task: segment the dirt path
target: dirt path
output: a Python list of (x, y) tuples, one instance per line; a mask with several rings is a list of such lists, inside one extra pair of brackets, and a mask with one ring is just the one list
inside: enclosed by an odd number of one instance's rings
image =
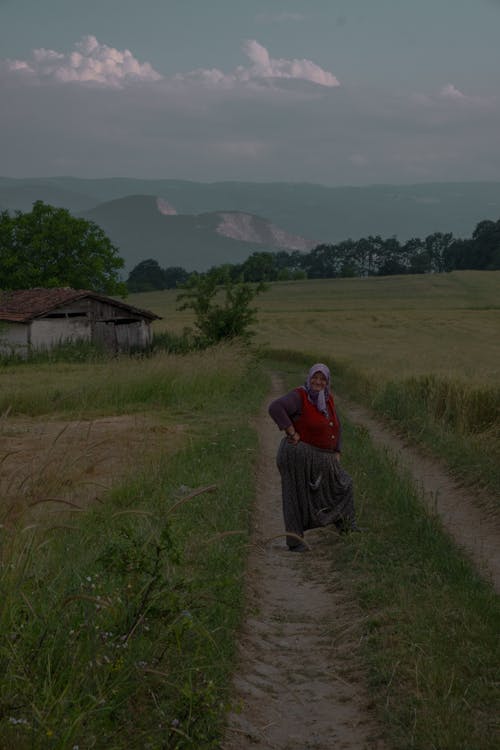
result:
[[(383, 750), (379, 729), (371, 713), (363, 674), (355, 655), (359, 638), (360, 613), (328, 559), (326, 548), (343, 542), (335, 531), (327, 529), (308, 533), (307, 539), (314, 551), (302, 554), (288, 552), (283, 537), (280, 482), (275, 460), (280, 434), (263, 409), (259, 423), (260, 457), (253, 541), (248, 563), (247, 596), (247, 616), (240, 643), (240, 666), (234, 681), (235, 700), (242, 709), (230, 715), (224, 750), (266, 749), (291, 750)], [(278, 395), (281, 391), (279, 380), (275, 379), (273, 393)]]
[(398, 464), (408, 470), (416, 483), (421, 489), (423, 498), (429, 508), (438, 512), (444, 527), (454, 540), (466, 553), (483, 576), (491, 581), (496, 592), (500, 594), (500, 518), (494, 511), (475, 504), (471, 499), (470, 492), (463, 489), (444, 471), (441, 464), (412, 447), (374, 418), (364, 409), (358, 405), (338, 398), (339, 407), (353, 423), (363, 426), (369, 433), (375, 444), (386, 448), (397, 457)]
[[(334, 530), (326, 529), (308, 533), (307, 540), (312, 546), (312, 553), (294, 554), (287, 552), (283, 536), (279, 475), (274, 462), (280, 435), (270, 420), (264, 407), (257, 425), (260, 437), (260, 457), (254, 527), (248, 565), (247, 590), (247, 616), (240, 642), (240, 663), (234, 682), (235, 701), (239, 709), (231, 713), (223, 750), (244, 750), (248, 748), (280, 750), (381, 750), (384, 745), (370, 706), (364, 675), (356, 656), (360, 635), (360, 613), (329, 560), (332, 546), (344, 543)], [(364, 408), (338, 398), (343, 411), (349, 419), (367, 429), (374, 442), (396, 456), (399, 465), (407, 469), (421, 490), (424, 501), (441, 516), (444, 527), (469, 556), (483, 576), (490, 579), (496, 591), (500, 591), (500, 532), (498, 516), (474, 504), (467, 492), (458, 486), (436, 461), (424, 456), (373, 418)], [(282, 392), (282, 384), (275, 376), (270, 399)]]

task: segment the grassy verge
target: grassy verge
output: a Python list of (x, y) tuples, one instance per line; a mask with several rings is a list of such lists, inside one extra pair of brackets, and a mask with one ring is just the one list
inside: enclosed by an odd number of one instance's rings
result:
[(149, 409), (186, 412), (187, 418), (195, 413), (217, 413), (238, 391), (238, 378), (242, 377), (248, 365), (248, 357), (236, 348), (220, 346), (205, 351), (184, 356), (172, 356), (162, 352), (151, 358), (130, 358), (125, 356), (110, 360), (79, 364), (62, 362), (36, 365), (26, 363), (0, 369), (0, 413), (36, 415), (63, 415), (89, 418), (96, 415), (132, 413)]
[[(1, 747), (32, 748), (218, 748), (226, 710), (235, 636), (242, 609), (241, 588), (253, 487), (256, 438), (247, 421), (260, 404), (268, 384), (263, 374), (241, 353), (225, 351), (175, 363), (164, 361), (165, 396), (153, 394), (161, 378), (155, 369), (133, 372), (127, 391), (127, 374), (113, 369), (122, 387), (121, 408), (147, 403), (153, 408), (174, 408), (190, 415), (191, 436), (186, 446), (173, 455), (154, 456), (144, 472), (110, 492), (103, 503), (83, 513), (64, 513), (33, 523), (22, 522), (15, 528), (0, 528), (0, 626), (3, 638), (0, 644), (0, 743)], [(106, 411), (106, 392), (114, 405), (116, 383), (103, 378), (99, 404)], [(76, 393), (66, 403), (80, 411), (82, 402)], [(73, 395), (77, 371), (73, 371), (66, 391)]]
[[(366, 533), (349, 537), (341, 547), (337, 545), (332, 563), (342, 574), (348, 588), (356, 594), (363, 613), (361, 646), (369, 674), (372, 694), (392, 746), (397, 750), (493, 750), (500, 745), (500, 687), (497, 680), (500, 663), (500, 603), (489, 584), (483, 581), (443, 531), (439, 519), (428, 514), (408, 476), (401, 473), (394, 459), (373, 446), (365, 430), (354, 428), (343, 418), (345, 447), (343, 462), (354, 478), (361, 525), (367, 529)], [(291, 362), (287, 369), (290, 387), (296, 383), (300, 370)]]
[(362, 523), (369, 531), (345, 545), (341, 556), (334, 564), (343, 566), (345, 575), (357, 594), (366, 617), (364, 624), (364, 651), (370, 670), (373, 693), (396, 748), (494, 750), (500, 742), (500, 688), (498, 682), (500, 663), (500, 603), (489, 584), (483, 581), (442, 530), (440, 522), (426, 513), (409, 479), (399, 473), (398, 468), (390, 458), (373, 447), (364, 431), (346, 426), (346, 466), (353, 476), (363, 510)]

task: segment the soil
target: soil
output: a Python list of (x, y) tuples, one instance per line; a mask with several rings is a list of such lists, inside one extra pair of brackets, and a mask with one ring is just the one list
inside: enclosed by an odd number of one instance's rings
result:
[[(281, 512), (280, 478), (274, 461), (281, 436), (263, 408), (259, 419), (260, 453), (254, 523), (247, 573), (247, 613), (240, 638), (239, 663), (233, 682), (234, 709), (230, 714), (223, 750), (244, 750), (248, 748), (282, 750), (382, 750), (385, 745), (371, 706), (366, 679), (358, 658), (361, 615), (350, 592), (330, 562), (332, 548), (344, 542), (335, 531), (328, 528), (306, 533), (311, 550), (304, 553), (290, 553), (285, 545)], [(444, 526), (498, 591), (500, 584), (500, 530), (497, 517), (473, 502), (464, 489), (459, 487), (439, 464), (408, 445), (359, 406), (337, 399), (343, 412), (354, 422), (366, 428), (376, 443), (393, 452), (399, 465), (407, 469), (422, 490), (422, 496), (432, 510), (440, 514)], [(283, 392), (282, 382), (275, 375), (270, 400)]]

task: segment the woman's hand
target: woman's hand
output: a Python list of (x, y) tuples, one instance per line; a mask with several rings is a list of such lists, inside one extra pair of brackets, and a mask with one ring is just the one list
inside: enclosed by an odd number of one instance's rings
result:
[(289, 431), (287, 428), (286, 432), (287, 441), (289, 444), (296, 445), (300, 440), (300, 435), (293, 427), (293, 432), (291, 428)]
[(340, 460), (341, 456), (340, 452), (334, 452), (334, 460), (340, 463)]

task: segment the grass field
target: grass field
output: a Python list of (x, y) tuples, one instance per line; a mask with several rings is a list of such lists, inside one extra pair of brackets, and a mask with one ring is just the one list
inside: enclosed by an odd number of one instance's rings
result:
[[(353, 279), (314, 280), (276, 283), (256, 299), (258, 317), (256, 343), (276, 348), (322, 353), (337, 360), (346, 361), (376, 378), (388, 378), (431, 373), (461, 378), (477, 384), (498, 384), (500, 369), (500, 272), (480, 272), (466, 271), (447, 274)], [(164, 318), (155, 323), (155, 330), (168, 330), (179, 332), (192, 322), (189, 312), (176, 310), (176, 291), (130, 295), (130, 303), (150, 309)]]
[[(265, 350), (279, 352), (281, 357), (306, 355), (313, 361), (327, 360), (332, 366), (334, 387), (394, 421), (397, 427), (446, 462), (457, 475), (493, 497), (493, 504), (500, 504), (500, 309), (500, 272), (480, 272), (466, 271), (447, 274), (353, 279), (314, 280), (276, 283), (255, 300), (258, 311), (255, 342)], [(149, 307), (164, 318), (155, 324), (158, 330), (180, 331), (192, 322), (188, 313), (176, 311), (176, 292), (169, 291), (131, 296), (133, 304)]]
[[(40, 365), (21, 364), (0, 368), (1, 396), (0, 440), (5, 438), (0, 457), (0, 748), (89, 748), (218, 748), (227, 705), (229, 683), (242, 604), (242, 577), (249, 529), (257, 438), (249, 423), (268, 389), (267, 377), (240, 348), (221, 347), (184, 357), (160, 355), (145, 360), (123, 357), (111, 362)], [(120, 469), (111, 487), (101, 489), (93, 501), (81, 502), (89, 477), (81, 476), (81, 464), (89, 465), (88, 434), (103, 415), (115, 415), (107, 424), (118, 426), (122, 415), (139, 415), (141, 420), (126, 423), (137, 432), (134, 451), (118, 464), (110, 459), (106, 470)], [(110, 443), (124, 453), (127, 436), (110, 428), (102, 438), (101, 459)], [(24, 479), (4, 475), (13, 453), (25, 455)], [(38, 437), (42, 462), (27, 461), (26, 443)], [(54, 462), (61, 481), (59, 485), (46, 471)], [(81, 435), (81, 456), (74, 449), (77, 432)], [(48, 428), (56, 419), (58, 427), (52, 440)], [(179, 422), (183, 429), (178, 434), (170, 429)]]
[[(0, 438), (21, 440), (25, 431), (47, 435), (44, 425), (57, 422), (53, 444), (46, 441), (43, 467), (69, 444), (70, 430), (58, 427), (66, 420), (87, 425), (104, 418), (150, 427), (139, 461), (128, 455), (113, 486), (85, 508), (51, 505), (71, 482), (70, 468), (79, 464), (73, 451), (59, 464), (60, 488), (48, 487), (32, 462), (26, 481), (8, 482), (20, 509), (13, 522), (0, 503), (0, 629), (9, 636), (0, 640), (0, 748), (90, 747), (172, 749), (219, 747), (242, 604), (242, 581), (255, 477), (256, 435), (249, 425), (267, 392), (266, 362), (239, 348), (222, 346), (205, 352), (75, 363), (15, 364), (0, 367)], [(467, 272), (436, 276), (277, 283), (257, 299), (256, 343), (274, 355), (273, 368), (285, 366), (294, 384), (307, 365), (304, 355), (331, 362), (336, 386), (377, 409), (452, 464), (468, 455), (473, 478), (492, 488), (498, 480), (498, 408), (500, 272)], [(497, 600), (444, 536), (437, 519), (427, 517), (407, 479), (361, 432), (345, 425), (350, 452), (346, 465), (353, 474), (364, 516), (375, 533), (347, 543), (342, 561), (350, 585), (366, 615), (363, 645), (374, 697), (394, 748), (493, 749), (498, 696), (495, 687)], [(180, 332), (192, 322), (188, 313), (176, 311), (176, 292), (131, 295), (129, 301), (163, 316), (156, 329)], [(8, 449), (0, 458), (2, 472), (12, 459)], [(113, 433), (118, 447), (123, 448), (123, 432)], [(70, 501), (79, 501), (76, 484)]]

